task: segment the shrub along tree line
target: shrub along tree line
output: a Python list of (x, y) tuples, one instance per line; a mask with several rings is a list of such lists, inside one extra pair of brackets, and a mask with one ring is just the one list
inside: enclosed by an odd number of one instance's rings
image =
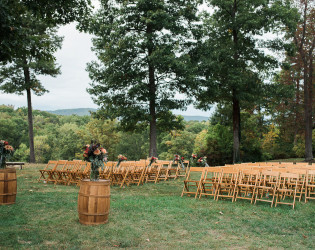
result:
[[(45, 163), (49, 160), (66, 159), (64, 160), (83, 159), (82, 147), (92, 139), (99, 142), (108, 152), (108, 159), (116, 161), (118, 156), (121, 152), (130, 160), (136, 160), (149, 157), (149, 127), (138, 133), (120, 131), (120, 125), (118, 121), (96, 119), (90, 116), (79, 116), (75, 115), (61, 116), (42, 111), (34, 110), (34, 129), (35, 155), (38, 162)], [(209, 166), (220, 165), (233, 162), (233, 150), (231, 108), (218, 106), (216, 111), (208, 121), (185, 121), (180, 117), (182, 128), (170, 132), (158, 131), (157, 136), (157, 146), (159, 159), (173, 160), (175, 153), (189, 159), (193, 153), (207, 157)], [(303, 148), (296, 147), (291, 139), (280, 124), (275, 123), (276, 120), (266, 119), (264, 115), (254, 113), (250, 110), (241, 110), (241, 117), (243, 121), (242, 132), (243, 143), (240, 150), (241, 156), (244, 162), (251, 161), (258, 161), (294, 157), (302, 157), (304, 153)], [(16, 150), (12, 160), (17, 161), (29, 161), (29, 146), (27, 126), (27, 108), (21, 108), (15, 109), (11, 106), (1, 105), (0, 110), (0, 138), (6, 138)], [(298, 143), (303, 146), (303, 136)], [(313, 144), (315, 141), (315, 132), (313, 132)]]

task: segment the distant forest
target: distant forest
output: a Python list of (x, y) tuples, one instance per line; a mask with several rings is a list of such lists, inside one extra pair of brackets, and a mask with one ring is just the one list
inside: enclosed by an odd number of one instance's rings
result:
[[(36, 162), (45, 163), (49, 160), (66, 159), (64, 160), (82, 159), (83, 146), (89, 143), (91, 139), (98, 141), (106, 148), (109, 154), (109, 160), (116, 160), (119, 154), (124, 154), (130, 160), (135, 160), (147, 158), (149, 154), (149, 129), (137, 133), (119, 131), (119, 121), (96, 119), (90, 116), (71, 115), (67, 116), (57, 115), (42, 111), (34, 110), (34, 137)], [(178, 154), (188, 159), (192, 153), (208, 157), (208, 163), (213, 166), (231, 163), (233, 147), (231, 121), (228, 114), (229, 110), (218, 108), (209, 121), (185, 121), (182, 117), (178, 117), (182, 125), (182, 129), (158, 133), (158, 159), (173, 159), (174, 155)], [(294, 142), (289, 124), (283, 125), (264, 120), (261, 115), (243, 111), (241, 115), (243, 120), (242, 133), (243, 142), (241, 149), (242, 162), (257, 161), (304, 156), (304, 143), (302, 135), (298, 135)], [(7, 140), (15, 147), (16, 151), (12, 160), (29, 162), (29, 154), (27, 112), (27, 108), (14, 109), (14, 107), (2, 105), (0, 109), (0, 138)], [(313, 144), (315, 141), (315, 134), (313, 130)]]

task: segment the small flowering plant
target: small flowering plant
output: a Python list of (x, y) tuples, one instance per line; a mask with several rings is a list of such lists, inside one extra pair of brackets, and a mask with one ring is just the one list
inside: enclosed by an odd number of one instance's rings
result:
[(2, 140), (0, 140), (0, 169), (4, 169), (6, 166), (6, 160), (12, 156), (14, 152), (14, 148), (6, 141)]
[(104, 164), (107, 160), (107, 152), (105, 148), (101, 147), (99, 143), (93, 143), (93, 141), (92, 140), (91, 144), (86, 145), (84, 148), (85, 150), (83, 154), (84, 160), (88, 162), (91, 162), (91, 167), (90, 180), (93, 181), (98, 181), (99, 179), (99, 167), (103, 168)]

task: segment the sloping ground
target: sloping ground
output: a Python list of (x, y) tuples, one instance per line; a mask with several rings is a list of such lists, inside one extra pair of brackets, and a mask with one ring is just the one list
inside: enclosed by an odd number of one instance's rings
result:
[(295, 210), (287, 206), (272, 208), (267, 204), (252, 205), (246, 201), (238, 201), (234, 204), (229, 200), (221, 200), (217, 202), (204, 198), (197, 200), (191, 197), (180, 197), (182, 186), (182, 179), (154, 184), (146, 184), (140, 187), (133, 186), (125, 188), (111, 187), (111, 206), (108, 224), (96, 226), (85, 226), (78, 223), (77, 200), (79, 188), (71, 186), (56, 186), (36, 182), (39, 175), (38, 170), (44, 165), (28, 165), (22, 170), (17, 170), (18, 180), (18, 192), (16, 204), (8, 206), (0, 206), (0, 248), (6, 249), (11, 248), (17, 249), (26, 248), (66, 248), (81, 249), (102, 248), (169, 249), (194, 249), (203, 248), (254, 249), (258, 248), (291, 249), (315, 249), (315, 200), (306, 204), (298, 202)]

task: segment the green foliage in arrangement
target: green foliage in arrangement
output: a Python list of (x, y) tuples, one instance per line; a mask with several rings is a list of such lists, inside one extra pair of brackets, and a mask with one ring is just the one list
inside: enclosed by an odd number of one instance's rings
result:
[(104, 164), (107, 160), (107, 151), (98, 143), (91, 141), (91, 144), (87, 144), (83, 149), (84, 149), (84, 153), (83, 154), (84, 160), (91, 163), (90, 180), (93, 181), (99, 181), (99, 167), (100, 169), (100, 166), (103, 171)]
[(6, 141), (2, 140), (0, 140), (0, 169), (4, 169), (6, 167), (6, 163), (7, 159), (8, 159), (12, 156), (14, 152), (14, 148)]

